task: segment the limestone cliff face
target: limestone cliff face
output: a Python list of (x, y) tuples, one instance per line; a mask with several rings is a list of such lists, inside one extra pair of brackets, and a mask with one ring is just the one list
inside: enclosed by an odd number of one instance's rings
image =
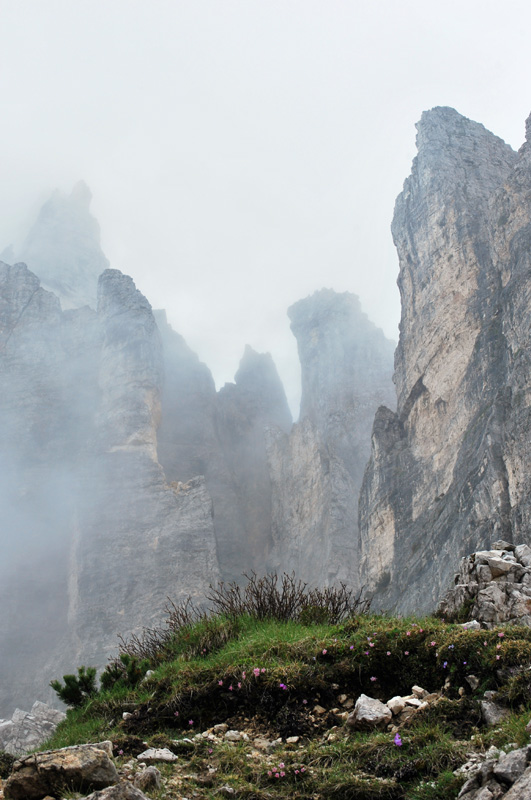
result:
[(69, 625), (78, 661), (84, 663), (90, 652), (98, 663), (116, 647), (116, 631), (137, 631), (160, 620), (168, 593), (178, 599), (189, 594), (202, 599), (211, 580), (216, 580), (218, 570), (211, 501), (202, 478), (197, 478), (178, 490), (169, 485), (157, 457), (157, 430), (160, 419), (160, 397), (163, 380), (162, 344), (149, 304), (130, 278), (115, 270), (106, 270), (100, 278), (98, 292), (98, 315), (103, 333), (99, 370), (101, 400), (96, 422), (95, 448), (86, 465), (86, 492), (78, 499), (75, 540), (71, 563)]
[(217, 393), (209, 370), (188, 347), (180, 335), (172, 330), (162, 313), (158, 312), (157, 321), (162, 336), (165, 370), (165, 381), (162, 393), (162, 419), (158, 434), (159, 458), (169, 481), (185, 483), (197, 475), (204, 475), (214, 508), (214, 524), (221, 572), (224, 580), (237, 580), (244, 572), (253, 568), (262, 569), (271, 541), (271, 491), (265, 449), (265, 431), (268, 425), (276, 424), (287, 430), (292, 422), (284, 391), (270, 356), (258, 354), (247, 348), (233, 384), (227, 384)]
[(529, 452), (525, 430), (529, 430), (529, 188), (529, 142), (517, 155), (500, 139), (451, 109), (437, 108), (423, 114), (417, 136), (418, 154), (396, 205), (392, 229), (400, 260), (399, 286), (403, 302), (394, 378), (398, 399), (396, 415), (383, 407), (376, 415), (372, 438), (372, 453), (360, 497), (360, 544), (362, 552), (362, 579), (376, 589), (379, 605), (406, 611), (432, 610), (463, 555), (486, 547), (493, 538), (521, 539), (521, 520), (528, 520)]
[(219, 576), (210, 496), (201, 476), (178, 488), (169, 485), (157, 457), (157, 432), (164, 375), (161, 340), (148, 302), (136, 289), (131, 279), (114, 270), (105, 271), (100, 280), (98, 313), (88, 308), (61, 312), (58, 297), (40, 287), (38, 278), (24, 265), (0, 265), (0, 371), (3, 389), (0, 398), (0, 500), (2, 507), (0, 582), (0, 601), (3, 611), (0, 621), (0, 709), (4, 712), (32, 697), (50, 698), (49, 680), (81, 663), (104, 665), (107, 655), (116, 648), (117, 632), (130, 633), (162, 618), (167, 596), (203, 596), (210, 582)]
[(97, 284), (99, 275), (110, 265), (100, 247), (100, 231), (98, 221), (90, 214), (91, 192), (84, 182), (80, 181), (68, 196), (57, 190), (42, 208), (36, 221), (15, 258), (27, 264), (32, 271), (38, 275), (44, 288), (52, 291), (59, 298), (64, 309), (76, 308), (87, 305), (96, 310), (97, 296)]
[(270, 560), (271, 568), (289, 571), (293, 569), (306, 581), (323, 584), (343, 580), (359, 587), (358, 516), (358, 495), (370, 449), (370, 434), (376, 408), (383, 403), (392, 403), (393, 389), (391, 380), (394, 346), (363, 314), (357, 297), (348, 293), (338, 294), (330, 290), (322, 290), (290, 307), (289, 313), (293, 331), (297, 339), (302, 371), (301, 418), (288, 435), (272, 427), (269, 432), (269, 453), (271, 478), (273, 489), (273, 533), (274, 547)]
[(69, 523), (73, 509), (75, 482), (73, 460), (80, 447), (92, 408), (93, 396), (83, 393), (83, 387), (95, 379), (94, 366), (86, 355), (95, 345), (94, 312), (83, 313), (82, 326), (76, 312), (61, 313), (58, 298), (41, 288), (37, 277), (23, 264), (0, 264), (0, 371), (2, 386), (0, 401), (0, 503), (2, 510), (0, 576), (0, 602), (3, 612), (0, 622), (1, 675), (0, 686), (0, 707), (8, 708), (33, 693), (38, 665), (50, 657), (66, 626)]
[[(233, 492), (237, 499), (237, 518), (226, 516), (222, 531), (218, 532), (218, 524), (215, 513), (216, 531), (219, 543), (220, 565), (230, 578), (240, 578), (243, 571), (254, 569), (262, 573), (272, 544), (271, 531), (271, 487), (266, 452), (267, 430), (272, 425), (283, 431), (289, 431), (292, 421), (284, 390), (270, 354), (259, 354), (247, 345), (233, 383), (227, 384), (219, 391), (216, 415), (216, 424)], [(213, 498), (220, 495), (213, 487)]]

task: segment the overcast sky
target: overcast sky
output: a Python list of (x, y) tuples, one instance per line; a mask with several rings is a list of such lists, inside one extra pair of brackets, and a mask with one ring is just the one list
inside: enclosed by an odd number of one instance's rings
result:
[(68, 192), (82, 178), (93, 192), (92, 210), (101, 223), (103, 249), (114, 267), (130, 274), (154, 307), (166, 307), (171, 324), (211, 368), (218, 386), (232, 379), (245, 344), (272, 353), (295, 407), (298, 377), (296, 349), (285, 310), (291, 303), (325, 286), (358, 294), (370, 318), (395, 340), (400, 311), (396, 279), (398, 267), (390, 233), (393, 206), (415, 154), (415, 124), (424, 109), (447, 104), (484, 125), (518, 149), (524, 138), (524, 121), (531, 109), (531, 4), (524, 0), (183, 0), (0, 0), (0, 251), (10, 243), (18, 247), (43, 202), (55, 187)]

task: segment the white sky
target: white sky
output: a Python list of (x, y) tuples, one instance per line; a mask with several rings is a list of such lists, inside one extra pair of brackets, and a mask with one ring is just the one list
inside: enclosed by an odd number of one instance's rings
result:
[(415, 153), (415, 124), (424, 109), (445, 104), (478, 121), (517, 148), (524, 140), (524, 121), (531, 108), (530, 2), (517, 0), (179, 0), (0, 0), (0, 250), (10, 243), (19, 245), (44, 199), (57, 187), (68, 192), (81, 177), (89, 184), (94, 195), (92, 210), (101, 223), (103, 248), (114, 267), (130, 274), (154, 307), (166, 307), (171, 324), (210, 367), (219, 386), (233, 377), (245, 344), (272, 353), (294, 408), (298, 389), (298, 360), (285, 309), (293, 302), (324, 286), (359, 294), (366, 313), (395, 340), (400, 308), (396, 280), (398, 267), (390, 233), (393, 206)]

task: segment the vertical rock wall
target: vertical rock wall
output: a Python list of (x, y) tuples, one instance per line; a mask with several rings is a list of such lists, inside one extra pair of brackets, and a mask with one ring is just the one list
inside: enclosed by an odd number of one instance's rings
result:
[(272, 427), (269, 432), (269, 455), (273, 497), (273, 550), (270, 561), (271, 567), (281, 571), (294, 571), (306, 581), (319, 584), (346, 581), (359, 588), (358, 511), (358, 495), (370, 449), (370, 434), (375, 412), (381, 403), (393, 403), (392, 370), (394, 345), (372, 324), (361, 310), (358, 298), (348, 293), (338, 294), (330, 290), (322, 290), (290, 307), (289, 312), (293, 331), (297, 339), (302, 371), (301, 419), (288, 435)]
[(379, 605), (417, 612), (433, 608), (462, 555), (486, 547), (493, 538), (512, 539), (516, 521), (525, 515), (529, 455), (523, 432), (529, 420), (529, 364), (524, 352), (529, 346), (529, 194), (528, 145), (517, 155), (500, 139), (451, 109), (439, 108), (424, 113), (418, 127), (418, 154), (396, 205), (392, 229), (400, 260), (399, 286), (403, 302), (394, 378), (398, 401), (396, 415), (384, 408), (377, 411), (372, 438), (372, 452), (360, 498), (360, 535), (362, 577), (376, 591)]
[(200, 476), (181, 489), (169, 486), (157, 456), (157, 430), (160, 420), (160, 398), (164, 375), (161, 340), (148, 302), (136, 289), (131, 279), (112, 269), (101, 276), (98, 313), (88, 308), (61, 312), (58, 298), (41, 288), (37, 277), (22, 264), (11, 266), (0, 264), (0, 373), (3, 389), (0, 398), (0, 500), (2, 507), (0, 582), (0, 652), (0, 707), (3, 713), (37, 696), (50, 699), (49, 680), (83, 663), (102, 665), (116, 648), (118, 632), (128, 634), (161, 619), (168, 594), (177, 599), (190, 594), (200, 599), (219, 574), (210, 496)]

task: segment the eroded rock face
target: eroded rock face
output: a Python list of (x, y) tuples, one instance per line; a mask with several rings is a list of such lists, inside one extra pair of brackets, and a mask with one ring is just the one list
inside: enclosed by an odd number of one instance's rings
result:
[[(253, 568), (261, 573), (272, 545), (271, 485), (266, 452), (268, 429), (272, 426), (284, 432), (290, 431), (292, 420), (284, 390), (270, 354), (259, 354), (247, 345), (233, 383), (226, 384), (218, 393), (216, 423), (222, 450), (231, 480), (231, 489), (237, 500), (237, 520), (232, 513), (215, 522), (221, 570), (229, 577), (236, 578)], [(206, 474), (216, 508), (223, 508), (219, 486), (223, 473), (219, 472), (216, 477), (210, 469)]]
[(262, 571), (266, 556), (271, 546), (271, 490), (266, 453), (266, 429), (273, 424), (289, 431), (291, 417), (284, 391), (270, 354), (259, 354), (247, 346), (233, 383), (227, 384), (217, 393), (209, 370), (188, 347), (182, 337), (170, 328), (163, 313), (157, 312), (157, 323), (162, 336), (165, 377), (162, 393), (162, 418), (158, 433), (158, 457), (169, 482), (185, 483), (198, 474), (203, 475), (213, 502), (214, 523), (221, 574), (225, 580), (238, 580), (244, 571), (255, 569)]
[(462, 555), (485, 547), (498, 536), (510, 541), (529, 528), (529, 433), (531, 413), (529, 347), (530, 306), (529, 273), (530, 213), (527, 197), (531, 185), (529, 142), (516, 154), (500, 139), (449, 108), (436, 108), (422, 115), (417, 136), (418, 154), (396, 205), (392, 229), (399, 256), (402, 315), (394, 376), (398, 402), (396, 414), (380, 408), (374, 423), (371, 455), (360, 498), (360, 541), (363, 579), (376, 591), (375, 605), (415, 613), (432, 610)]
[(272, 427), (269, 432), (269, 457), (273, 496), (273, 535), (274, 547), (270, 561), (272, 568), (282, 571), (294, 570), (307, 582), (323, 584), (346, 581), (359, 588), (359, 558), (357, 528), (359, 491), (370, 450), (370, 432), (376, 409), (383, 403), (391, 404), (393, 400), (391, 377), (394, 345), (366, 318), (355, 295), (323, 290), (289, 308), (293, 331), (297, 339), (302, 371), (301, 417), (289, 435)]
[(196, 477), (179, 490), (169, 484), (157, 457), (157, 430), (160, 419), (160, 399), (163, 376), (162, 348), (159, 333), (148, 303), (130, 278), (113, 269), (102, 273), (99, 284), (98, 315), (103, 332), (99, 377), (101, 399), (95, 426), (95, 446), (86, 463), (85, 491), (79, 499), (69, 581), (69, 625), (75, 663), (85, 663), (90, 652), (99, 664), (116, 648), (116, 631), (138, 631), (161, 620), (169, 591), (176, 600), (189, 594), (196, 598), (202, 598), (211, 580), (216, 580), (218, 572), (211, 500), (202, 477)]
[(35, 275), (21, 265), (0, 265), (0, 372), (3, 388), (0, 402), (0, 497), (3, 509), (0, 640), (1, 658), (0, 707), (4, 716), (37, 695), (50, 702), (55, 698), (47, 683), (80, 664), (103, 666), (116, 647), (118, 633), (128, 634), (163, 619), (168, 593), (177, 599), (189, 594), (199, 598), (219, 575), (210, 495), (201, 476), (195, 477), (179, 490), (168, 484), (156, 452), (164, 369), (161, 340), (149, 304), (129, 278), (114, 270), (105, 271), (100, 280), (99, 313), (86, 308), (61, 312), (58, 298), (41, 288)]

